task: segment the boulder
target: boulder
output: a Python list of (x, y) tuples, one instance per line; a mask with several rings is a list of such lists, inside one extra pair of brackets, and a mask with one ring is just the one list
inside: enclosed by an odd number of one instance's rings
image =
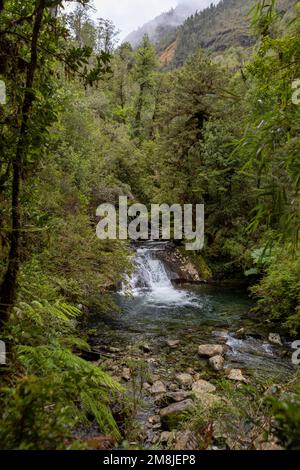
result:
[(185, 400), (177, 403), (174, 403), (160, 410), (161, 421), (163, 429), (167, 430), (171, 430), (177, 427), (178, 424), (182, 418), (184, 414), (192, 410), (193, 406), (193, 402), (190, 398)]
[(221, 355), (224, 353), (224, 348), (222, 345), (216, 344), (203, 344), (205, 345), (200, 345), (198, 348), (198, 354), (202, 357), (207, 357), (209, 358), (214, 356)]
[(167, 346), (168, 346), (173, 349), (175, 349), (178, 345), (179, 347), (180, 341), (178, 340), (167, 340), (166, 342)]
[(159, 394), (164, 393), (166, 392), (166, 388), (163, 382), (158, 380), (154, 382), (150, 389), (150, 393), (153, 394)]
[(175, 377), (178, 383), (179, 383), (183, 386), (187, 386), (192, 385), (193, 381), (193, 377), (190, 374), (186, 373), (179, 373), (181, 374), (177, 374)]
[(212, 393), (216, 391), (216, 387), (212, 384), (207, 381), (203, 380), (199, 380), (193, 384), (192, 389), (193, 392), (196, 397), (197, 398), (203, 394), (204, 393)]
[(246, 379), (243, 375), (241, 370), (239, 369), (227, 369), (225, 372), (226, 375), (229, 380), (231, 380), (241, 382), (248, 383), (248, 379)]
[(209, 365), (216, 371), (220, 371), (223, 369), (224, 365), (224, 358), (220, 355), (215, 355), (217, 356), (210, 357), (209, 360)]
[(278, 346), (282, 346), (282, 343), (280, 335), (276, 333), (270, 333), (268, 339), (270, 343)]

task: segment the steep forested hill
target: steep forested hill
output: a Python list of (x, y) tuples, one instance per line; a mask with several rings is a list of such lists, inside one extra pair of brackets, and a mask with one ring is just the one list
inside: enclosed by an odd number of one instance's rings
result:
[[(173, 62), (176, 66), (182, 65), (188, 57), (200, 47), (207, 48), (214, 52), (223, 51), (233, 46), (238, 46), (247, 47), (255, 43), (251, 30), (251, 22), (249, 19), (252, 10), (255, 4), (254, 0), (222, 0), (216, 6), (212, 4), (204, 10), (191, 16), (173, 33), (172, 37), (167, 37), (160, 43), (159, 50), (162, 51), (176, 42), (176, 47), (174, 47)], [(293, 0), (280, 0), (278, 3), (278, 9), (283, 13), (292, 6), (296, 2)]]

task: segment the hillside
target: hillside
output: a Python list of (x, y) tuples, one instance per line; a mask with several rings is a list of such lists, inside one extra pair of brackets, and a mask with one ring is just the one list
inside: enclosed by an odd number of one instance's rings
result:
[(197, 11), (201, 10), (212, 2), (209, 0), (182, 0), (177, 7), (173, 8), (167, 12), (165, 12), (155, 18), (142, 26), (137, 30), (132, 32), (125, 38), (124, 42), (129, 42), (133, 47), (137, 47), (146, 33), (153, 43), (157, 43), (169, 36), (175, 34), (177, 29), (186, 19)]
[[(184, 23), (170, 36), (163, 39), (158, 46), (159, 52), (163, 52), (168, 47), (176, 41), (176, 47), (172, 56), (173, 65), (178, 66), (182, 65), (186, 60), (188, 56), (195, 52), (200, 47), (208, 49), (214, 52), (221, 52), (232, 47), (240, 47), (244, 48), (253, 45), (255, 41), (252, 34), (250, 18), (252, 9), (255, 4), (255, 0), (222, 0), (216, 5), (212, 4), (207, 8), (188, 17)], [(296, 2), (293, 0), (280, 0), (278, 3), (279, 10), (286, 10)]]

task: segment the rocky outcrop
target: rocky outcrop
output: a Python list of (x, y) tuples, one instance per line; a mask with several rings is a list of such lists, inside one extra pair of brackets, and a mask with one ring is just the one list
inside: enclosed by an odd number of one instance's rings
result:
[(169, 273), (171, 280), (176, 283), (193, 283), (198, 284), (206, 281), (211, 277), (211, 273), (204, 260), (200, 255), (189, 254), (181, 251), (177, 248), (171, 245), (167, 248), (159, 253), (159, 257), (164, 263)]

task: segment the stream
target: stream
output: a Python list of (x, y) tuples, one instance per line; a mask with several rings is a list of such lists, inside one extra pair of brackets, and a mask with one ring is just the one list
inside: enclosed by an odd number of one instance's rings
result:
[[(211, 378), (214, 373), (210, 370), (207, 359), (198, 356), (198, 345), (210, 343), (225, 345), (225, 368), (241, 369), (249, 380), (254, 381), (260, 378), (269, 378), (276, 383), (285, 380), (295, 370), (290, 358), (289, 344), (285, 343), (282, 347), (271, 344), (268, 340), (268, 336), (273, 330), (262, 324), (250, 314), (252, 304), (246, 291), (242, 290), (209, 285), (172, 285), (171, 276), (160, 257), (160, 253), (168, 246), (163, 243), (148, 242), (137, 247), (135, 257), (136, 269), (135, 273), (114, 297), (122, 312), (93, 318), (92, 326), (96, 330), (94, 347), (101, 345), (100, 349), (105, 350), (109, 361), (118, 360), (125, 368), (127, 358), (141, 358), (149, 365), (150, 371), (155, 377), (152, 381), (145, 378), (144, 382), (162, 380), (166, 384), (168, 390), (176, 390), (173, 376), (177, 373), (193, 372), (204, 378)], [(155, 399), (145, 392), (146, 408), (138, 414), (140, 421), (146, 423), (155, 412)], [(242, 328), (246, 331), (241, 338), (235, 333)], [(122, 376), (120, 371), (114, 365), (110, 370), (115, 370), (117, 375)], [(167, 344), (173, 340), (179, 342), (174, 347)]]

